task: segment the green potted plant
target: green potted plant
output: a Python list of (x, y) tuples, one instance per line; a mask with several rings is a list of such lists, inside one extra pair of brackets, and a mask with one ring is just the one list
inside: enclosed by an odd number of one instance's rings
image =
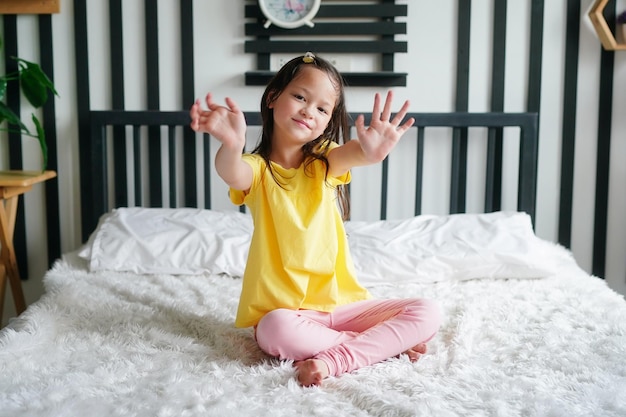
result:
[[(47, 168), (48, 154), (45, 133), (39, 120), (34, 114), (30, 115), (34, 126), (34, 130), (28, 128), (26, 124), (4, 103), (5, 96), (8, 84), (14, 82), (18, 82), (22, 93), (33, 107), (37, 109), (43, 106), (48, 101), (48, 89), (58, 96), (53, 84), (43, 71), (39, 65), (17, 57), (12, 57), (18, 64), (18, 70), (4, 75), (0, 75), (0, 125), (6, 121), (6, 127), (0, 128), (0, 131), (19, 132), (23, 135), (29, 136), (38, 139), (42, 155), (43, 163), (43, 170)], [(0, 37), (0, 50), (3, 48), (2, 40)]]

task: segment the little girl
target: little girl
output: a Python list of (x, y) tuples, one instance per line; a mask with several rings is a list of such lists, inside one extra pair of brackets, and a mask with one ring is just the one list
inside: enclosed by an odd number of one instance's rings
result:
[(415, 121), (411, 118), (401, 125), (410, 104), (406, 101), (395, 117), (391, 118), (392, 92), (388, 93), (382, 109), (380, 96), (375, 94), (371, 125), (366, 128), (362, 114), (355, 121), (358, 140), (346, 140), (349, 130), (342, 77), (328, 61), (308, 53), (285, 64), (270, 82), (262, 96), (261, 107), (263, 130), (259, 144), (251, 154), (244, 154), (246, 123), (243, 113), (232, 99), (225, 98), (226, 106), (218, 105), (209, 93), (206, 97), (207, 110), (203, 110), (198, 99), (190, 109), (192, 130), (210, 134), (222, 143), (215, 160), (216, 171), (230, 188), (230, 198), (236, 205), (247, 204), (252, 215), (254, 226), (235, 325), (239, 327), (254, 326), (256, 340), (260, 348), (270, 355), (295, 362), (299, 382), (305, 386), (320, 385), (326, 377), (339, 375), (405, 353), (413, 362), (426, 352), (426, 343), (437, 333), (441, 320), (438, 307), (431, 301), (423, 299), (376, 300), (357, 282), (339, 207), (347, 219), (348, 203), (342, 186), (350, 182), (350, 168), (381, 162)]

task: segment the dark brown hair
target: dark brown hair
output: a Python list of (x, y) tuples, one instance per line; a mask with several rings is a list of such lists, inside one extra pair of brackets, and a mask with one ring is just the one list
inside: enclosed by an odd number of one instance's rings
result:
[[(348, 120), (348, 113), (346, 109), (343, 78), (336, 68), (328, 61), (311, 54), (297, 57), (284, 64), (267, 86), (261, 100), (262, 134), (259, 142), (252, 152), (258, 154), (265, 160), (267, 168), (274, 179), (280, 186), (284, 185), (273, 169), (269, 159), (272, 149), (272, 138), (274, 129), (273, 109), (269, 108), (273, 101), (277, 99), (287, 86), (299, 73), (303, 67), (311, 65), (327, 74), (335, 86), (337, 93), (336, 103), (327, 127), (321, 136), (309, 142), (302, 146), (305, 168), (316, 160), (320, 160), (325, 164), (327, 177), (329, 168), (329, 164), (326, 156), (331, 142), (342, 144), (348, 141), (350, 134)], [(349, 199), (346, 185), (339, 185), (337, 189), (337, 195), (343, 219), (348, 219), (350, 214)]]

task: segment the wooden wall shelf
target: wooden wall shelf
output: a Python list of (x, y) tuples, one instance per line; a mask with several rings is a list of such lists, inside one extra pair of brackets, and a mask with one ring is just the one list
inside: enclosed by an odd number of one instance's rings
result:
[(589, 12), (588, 15), (601, 42), (605, 50), (626, 50), (626, 39), (622, 39), (622, 43), (619, 43), (615, 34), (611, 29), (604, 15), (604, 10), (609, 0), (596, 0)]
[(245, 28), (246, 41), (244, 49), (246, 53), (256, 54), (257, 64), (256, 70), (245, 72), (245, 85), (265, 86), (275, 73), (270, 66), (270, 58), (272, 54), (291, 54), (295, 56), (310, 51), (316, 54), (337, 54), (350, 59), (350, 54), (360, 54), (373, 58), (375, 70), (368, 72), (354, 72), (342, 70), (342, 74), (348, 86), (358, 87), (377, 86), (407, 86), (407, 73), (394, 71), (394, 56), (398, 53), (408, 52), (408, 41), (396, 39), (396, 35), (407, 35), (407, 21), (398, 21), (397, 18), (406, 20), (409, 7), (405, 4), (396, 4), (396, 0), (344, 0), (340, 2), (323, 1), (318, 13), (314, 19), (314, 27), (303, 26), (295, 29), (285, 29), (272, 25), (265, 28), (265, 18), (256, 0), (248, 0), (244, 3), (246, 23)]
[(60, 13), (60, 0), (0, 0), (0, 14), (45, 14)]
[[(407, 73), (403, 73), (388, 71), (381, 71), (377, 72), (343, 72), (341, 73), (348, 87), (360, 87), (381, 86), (385, 87), (402, 86), (406, 86), (406, 81)], [(245, 73), (245, 84), (247, 85), (266, 86), (275, 74), (273, 71), (249, 71)]]

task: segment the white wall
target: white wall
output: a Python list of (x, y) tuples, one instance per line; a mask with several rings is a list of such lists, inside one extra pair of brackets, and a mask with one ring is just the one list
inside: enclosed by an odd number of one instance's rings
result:
[[(108, 1), (90, 0), (88, 4), (89, 34), (73, 34), (73, 0), (63, 0), (60, 14), (53, 16), (54, 62), (55, 85), (61, 97), (56, 98), (62, 250), (71, 251), (80, 245), (80, 222), (74, 36), (89, 36), (91, 103), (93, 109), (110, 109), (108, 39)], [(408, 36), (409, 53), (396, 55), (396, 70), (409, 73), (407, 87), (395, 88), (397, 99), (409, 99), (415, 112), (444, 112), (453, 110), (456, 48), (456, 0), (409, 2)], [(244, 86), (244, 72), (255, 68), (255, 56), (243, 53), (243, 1), (196, 0), (194, 4), (196, 95), (201, 97), (209, 90), (219, 99), (230, 95), (244, 110), (257, 111), (263, 88)], [(558, 225), (561, 122), (563, 87), (566, 0), (549, 0), (545, 4), (539, 162), (536, 231), (540, 237), (556, 242)], [(595, 176), (595, 141), (597, 125), (600, 44), (594, 33), (583, 24), (579, 65), (577, 134), (572, 249), (580, 265), (587, 270), (591, 269)], [(621, 188), (626, 181), (626, 142), (626, 99), (626, 51), (615, 53), (615, 93), (613, 108), (613, 144), (611, 165), (609, 227), (606, 279), (611, 287), (626, 295), (626, 219), (626, 198)], [(505, 112), (525, 111), (527, 78), (530, 1), (508, 1)], [(491, 22), (494, 0), (475, 0), (472, 4), (472, 19), (469, 111), (488, 111), (490, 91)], [(126, 109), (145, 109), (145, 81), (143, 0), (125, 0), (123, 4), (125, 52)], [(170, 110), (187, 109), (191, 103), (181, 103), (178, 89), (180, 77), (178, 39), (178, 4), (169, 0), (159, 0), (159, 20), (161, 96), (162, 109)], [(30, 279), (24, 283), (28, 303), (35, 301), (42, 292), (41, 278), (47, 268), (43, 211), (43, 187), (37, 187), (25, 197)], [(37, 62), (38, 52), (33, 33), (37, 26), (35, 16), (20, 16), (18, 20), (20, 56)], [(375, 88), (350, 88), (347, 93), (349, 111), (370, 111)], [(435, 213), (447, 210), (447, 200), (437, 182), (424, 186), (441, 197), (424, 210)], [(24, 142), (25, 152), (32, 154), (25, 161), (25, 168), (38, 168), (37, 144), (28, 138)], [(428, 161), (438, 171), (435, 180), (445, 183), (447, 161)], [(366, 64), (358, 57), (340, 61), (355, 70)], [(469, 195), (468, 211), (481, 211), (481, 200)], [(505, 189), (505, 208), (514, 208), (514, 192)], [(0, 169), (7, 167), (6, 147), (0, 142)], [(592, 0), (583, 0), (581, 19), (586, 22), (585, 11)], [(12, 315), (12, 299), (6, 301), (5, 316)], [(368, 218), (366, 211), (355, 206), (355, 213)], [(392, 209), (391, 216), (402, 216), (406, 213)], [(470, 184), (480, 180), (470, 176)]]

